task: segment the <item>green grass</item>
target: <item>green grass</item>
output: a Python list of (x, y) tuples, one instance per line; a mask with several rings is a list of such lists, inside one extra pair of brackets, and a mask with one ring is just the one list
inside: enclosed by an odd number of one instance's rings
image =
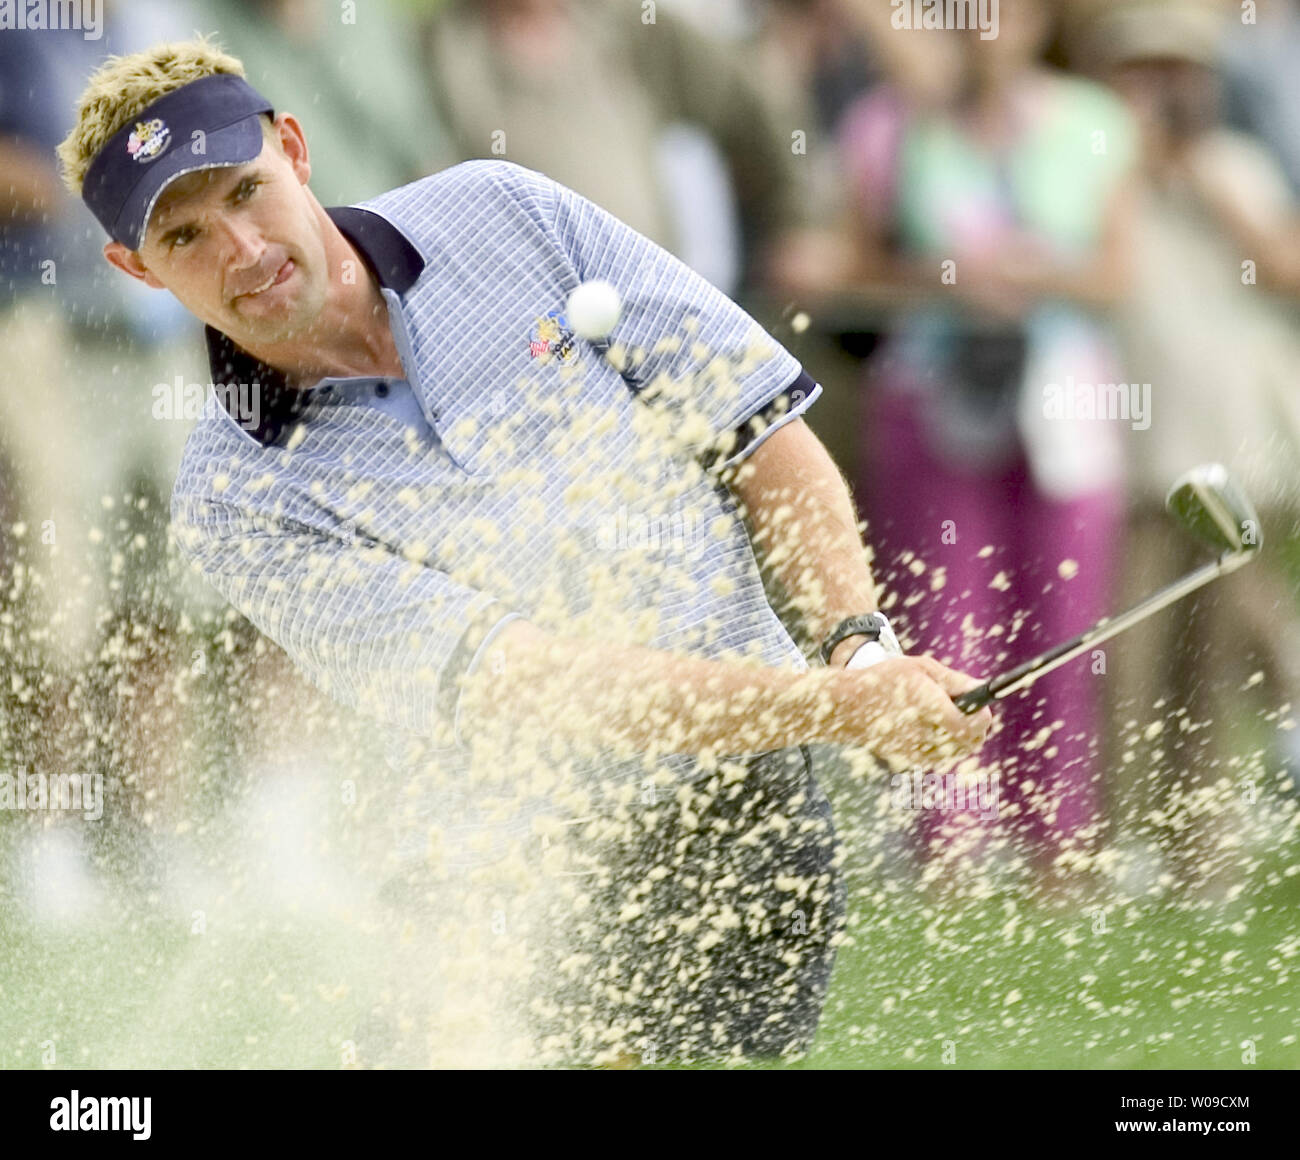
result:
[[(849, 944), (841, 949), (817, 1044), (806, 1059), (748, 1067), (983, 1068), (1300, 1068), (1297, 911), (1300, 881), (1283, 859), (1257, 869), (1252, 887), (1235, 903), (1197, 909), (1154, 900), (1103, 907), (1104, 930), (1094, 909), (1066, 917), (1043, 914), (1008, 893), (941, 910), (906, 889), (856, 883)], [(375, 992), (376, 948), (351, 919), (252, 917), (231, 909), (228, 919), (210, 918), (205, 934), (190, 934), (186, 920), (122, 911), (121, 920), (95, 934), (55, 935), (9, 921), (0, 966), (0, 1068), (42, 1068), (52, 1041), (55, 1067), (122, 1068), (341, 1067), (342, 1049)], [(1255, 1046), (1256, 1064), (1242, 1061), (1247, 1040)]]
[(6, 933), (6, 960), (0, 970), (0, 1044), (4, 1068), (46, 1067), (50, 1042), (54, 1043), (54, 1067), (93, 1068), (250, 1068), (277, 1067), (339, 1068), (342, 1043), (353, 1033), (367, 965), (356, 944), (356, 932), (334, 924), (285, 922), (193, 935), (180, 922), (150, 921), (102, 935), (61, 936), (9, 929)]
[(1300, 879), (1292, 876), (1272, 890), (1230, 906), (1196, 910), (1149, 902), (1109, 907), (1087, 912), (1074, 917), (1048, 917), (1000, 898), (967, 904), (949, 917), (912, 899), (882, 911), (867, 907), (856, 914), (855, 945), (841, 953), (818, 1045), (801, 1067), (936, 1067), (948, 1062), (964, 1068), (1242, 1068), (1246, 1040), (1253, 1042), (1257, 1067), (1300, 1068), (1297, 970), (1300, 966), (1295, 910)]

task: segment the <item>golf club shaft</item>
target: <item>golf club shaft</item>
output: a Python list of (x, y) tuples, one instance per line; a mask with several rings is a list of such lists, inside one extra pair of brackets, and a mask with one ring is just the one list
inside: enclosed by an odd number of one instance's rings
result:
[(1104, 619), (1080, 635), (955, 698), (954, 702), (964, 714), (974, 713), (991, 702), (1023, 688), (1092, 647), (1115, 636), (1216, 579), (1235, 570), (1251, 559), (1252, 552), (1227, 553), (1216, 561), (1205, 565), (1166, 587), (1119, 615)]

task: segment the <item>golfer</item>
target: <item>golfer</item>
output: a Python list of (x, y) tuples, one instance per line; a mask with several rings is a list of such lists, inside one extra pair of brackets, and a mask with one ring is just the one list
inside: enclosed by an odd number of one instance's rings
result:
[[(507, 161), (469, 161), (353, 206), (324, 209), (309, 190), (310, 153), (299, 122), (248, 86), (239, 63), (202, 38), (111, 59), (88, 80), (75, 127), (59, 149), (66, 179), (109, 233), (104, 257), (125, 274), (172, 293), (205, 324), (213, 388), (186, 446), (171, 505), (178, 546), (214, 587), (332, 697), (384, 723), (399, 768), (437, 768), (442, 790), (408, 808), (407, 864), (430, 859), (429, 826), (442, 826), (437, 858), (456, 867), (499, 853), (469, 839), (483, 819), (505, 816), (474, 788), (508, 765), (521, 801), (515, 817), (487, 831), (508, 843), (562, 785), (586, 794), (580, 816), (605, 868), (576, 906), (570, 950), (553, 992), (532, 1005), (540, 1028), (585, 1028), (582, 1050), (688, 1058), (804, 1052), (815, 1032), (845, 912), (840, 856), (809, 742), (862, 746), (892, 762), (927, 763), (977, 748), (991, 723), (987, 711), (965, 718), (950, 699), (977, 682), (924, 657), (903, 657), (877, 603), (851, 501), (834, 463), (800, 417), (821, 389), (744, 311), (670, 255), (571, 190)], [(622, 313), (606, 338), (581, 339), (564, 313), (571, 291), (596, 280), (616, 289)], [(826, 661), (812, 669), (766, 595), (760, 557), (790, 626)]]

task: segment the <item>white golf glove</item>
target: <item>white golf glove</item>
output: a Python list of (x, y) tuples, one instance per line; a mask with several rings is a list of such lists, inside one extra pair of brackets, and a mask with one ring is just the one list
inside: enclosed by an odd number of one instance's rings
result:
[(889, 652), (879, 641), (869, 641), (860, 646), (852, 655), (846, 664), (844, 669), (863, 669), (900, 654)]

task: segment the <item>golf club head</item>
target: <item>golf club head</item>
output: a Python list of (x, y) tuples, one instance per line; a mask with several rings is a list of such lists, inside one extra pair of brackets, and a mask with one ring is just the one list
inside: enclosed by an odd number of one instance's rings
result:
[(1242, 554), (1256, 552), (1262, 545), (1262, 532), (1254, 507), (1238, 483), (1220, 463), (1198, 465), (1175, 480), (1166, 498), (1166, 507), (1182, 526), (1220, 553)]

